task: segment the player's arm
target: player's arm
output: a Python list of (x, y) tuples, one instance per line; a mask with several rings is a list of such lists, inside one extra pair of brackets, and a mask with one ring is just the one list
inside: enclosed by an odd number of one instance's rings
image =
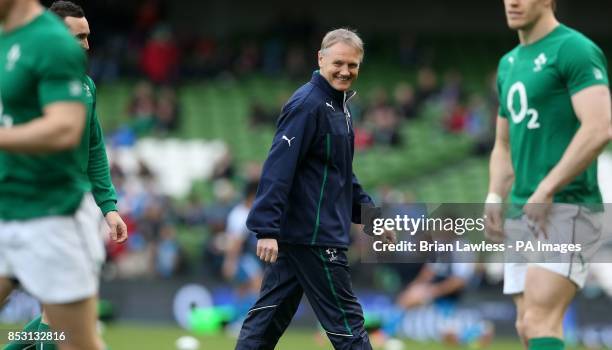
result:
[(550, 203), (555, 193), (565, 186), (586, 169), (598, 155), (610, 139), (611, 106), (607, 75), (607, 65), (605, 55), (595, 44), (584, 40), (574, 39), (564, 43), (558, 54), (558, 69), (564, 80), (571, 95), (571, 102), (575, 113), (580, 122), (580, 126), (560, 160), (541, 182), (529, 202), (534, 203)]
[(117, 198), (115, 190), (111, 180), (107, 154), (104, 142), (103, 133), (94, 105), (94, 114), (90, 122), (90, 141), (88, 170), (88, 177), (92, 186), (92, 193), (97, 204), (103, 214), (110, 229), (110, 235), (112, 240), (118, 243), (125, 242), (128, 237), (127, 226), (119, 214), (116, 206)]
[(34, 54), (34, 58), (37, 63), (32, 72), (38, 80), (36, 90), (29, 93), (37, 94), (43, 115), (28, 122), (6, 129), (0, 129), (0, 149), (11, 152), (28, 153), (32, 154), (41, 153), (50, 153), (75, 148), (80, 142), (86, 119), (81, 79), (85, 73), (86, 60), (83, 51), (71, 37), (52, 33), (47, 37), (39, 38), (38, 49)]
[(509, 126), (508, 119), (498, 115), (496, 125), (496, 133), (494, 146), (491, 155), (489, 165), (489, 193), (486, 200), (485, 213), (486, 235), (493, 240), (501, 240), (503, 237), (503, 225), (502, 208), (501, 204), (508, 194), (514, 181), (514, 171), (511, 160), (511, 155), (509, 135)]
[(98, 119), (96, 111), (90, 123), (89, 161), (87, 170), (89, 179), (92, 185), (92, 191), (94, 198), (104, 215), (111, 211), (117, 211), (116, 203), (117, 201), (116, 193), (110, 177), (110, 169), (103, 136), (103, 132)]
[(514, 181), (514, 171), (511, 160), (511, 156), (509, 134), (509, 124), (507, 119), (498, 115), (496, 125), (496, 133), (494, 145), (490, 158), (489, 169), (490, 180), (489, 181), (489, 193), (498, 195), (502, 199), (506, 198)]
[(294, 108), (287, 108), (282, 112), (270, 151), (263, 167), (259, 188), (252, 208), (247, 220), (247, 226), (249, 230), (255, 233), (258, 239), (257, 250), (257, 256), (267, 262), (274, 262), (278, 253), (277, 240), (281, 236), (280, 228), (281, 216), (288, 203), (288, 195), (292, 185), (295, 173), (300, 163), (306, 155), (315, 136), (317, 114), (316, 110), (310, 112), (298, 106)]
[(541, 182), (537, 188), (535, 197), (531, 202), (538, 203), (543, 198), (552, 198), (556, 192), (568, 184), (576, 177), (586, 170), (612, 138), (610, 89), (604, 85), (596, 85), (581, 90), (572, 96), (572, 105), (581, 125), (558, 163)]
[(0, 129), (0, 149), (10, 152), (27, 153), (31, 154), (56, 152), (74, 148), (80, 143), (85, 121), (85, 108), (82, 103), (73, 101), (65, 102), (61, 101), (52, 103), (45, 106), (42, 117), (34, 119), (27, 123), (18, 125), (11, 128)]

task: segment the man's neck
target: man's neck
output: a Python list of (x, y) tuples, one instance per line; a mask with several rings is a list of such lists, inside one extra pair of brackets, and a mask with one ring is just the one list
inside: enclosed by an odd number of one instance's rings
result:
[(23, 0), (15, 1), (13, 6), (9, 12), (4, 22), (3, 29), (4, 32), (9, 32), (26, 24), (42, 13), (44, 9), (38, 1), (30, 0), (25, 1)]
[(523, 45), (529, 45), (541, 39), (553, 31), (559, 24), (559, 23), (552, 12), (545, 14), (529, 27), (523, 29), (519, 29), (518, 32), (520, 43)]

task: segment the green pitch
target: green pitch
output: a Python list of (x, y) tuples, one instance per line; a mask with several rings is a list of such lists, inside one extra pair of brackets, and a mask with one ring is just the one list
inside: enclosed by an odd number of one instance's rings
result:
[[(176, 327), (168, 326), (151, 326), (120, 324), (115, 325), (107, 326), (103, 334), (104, 339), (111, 350), (135, 349), (160, 350), (175, 350), (175, 342), (178, 337), (191, 334)], [(290, 331), (285, 334), (277, 346), (277, 350), (328, 350), (333, 349), (325, 338), (321, 345), (316, 339), (314, 331), (310, 332), (306, 331)], [(205, 337), (201, 336), (195, 336), (200, 342), (200, 350), (234, 350), (235, 339), (222, 335)], [(432, 343), (425, 343), (406, 342), (405, 350), (417, 349), (432, 350), (453, 349), (460, 350), (477, 349), (468, 347), (464, 348)], [(514, 350), (523, 348), (519, 342), (514, 340), (498, 340), (485, 349), (498, 350)], [(384, 348), (375, 348), (380, 350)]]

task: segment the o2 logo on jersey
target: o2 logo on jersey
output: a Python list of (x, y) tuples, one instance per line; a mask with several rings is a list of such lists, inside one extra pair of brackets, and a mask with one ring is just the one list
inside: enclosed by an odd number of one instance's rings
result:
[[(537, 110), (529, 107), (528, 104), (526, 88), (522, 82), (518, 81), (510, 87), (507, 96), (507, 108), (511, 115), (512, 121), (516, 124), (520, 124), (526, 117), (530, 117), (527, 125), (527, 129), (536, 129), (540, 127), (540, 123), (538, 121), (539, 114)], [(516, 93), (518, 94), (519, 102), (519, 110), (515, 109), (514, 101)]]

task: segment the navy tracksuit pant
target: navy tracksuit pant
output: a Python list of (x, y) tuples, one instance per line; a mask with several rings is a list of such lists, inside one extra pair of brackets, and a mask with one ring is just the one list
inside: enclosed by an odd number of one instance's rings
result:
[(372, 350), (365, 328), (362, 309), (352, 290), (346, 251), (341, 249), (292, 244), (279, 244), (279, 256), (275, 263), (267, 265), (259, 298), (249, 311), (242, 327), (235, 350), (269, 350), (274, 349), (279, 339), (288, 326), (298, 307), (303, 294), (306, 295), (318, 319), (335, 349), (340, 350)]

